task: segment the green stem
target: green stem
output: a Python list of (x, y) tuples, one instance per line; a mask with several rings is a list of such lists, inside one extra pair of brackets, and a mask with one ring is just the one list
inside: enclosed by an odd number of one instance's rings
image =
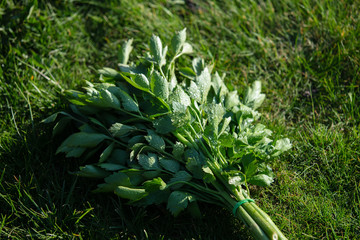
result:
[[(239, 219), (243, 221), (245, 225), (246, 225), (253, 235), (257, 240), (269, 240), (265, 233), (247, 211), (241, 206), (236, 210), (236, 215)], [(225, 190), (219, 183), (215, 181), (215, 182), (212, 183), (215, 188), (219, 191), (224, 198), (229, 204), (229, 207), (232, 212), (233, 207), (236, 205), (237, 201), (230, 197)]]
[[(273, 222), (268, 215), (264, 212), (254, 203), (244, 203), (243, 205), (238, 208), (243, 208), (251, 217), (261, 228), (266, 234), (269, 238), (271, 240), (276, 240), (281, 239), (286, 240), (286, 238), (280, 231)], [(234, 194), (238, 200), (242, 200), (244, 198), (242, 194), (240, 194), (236, 191)]]

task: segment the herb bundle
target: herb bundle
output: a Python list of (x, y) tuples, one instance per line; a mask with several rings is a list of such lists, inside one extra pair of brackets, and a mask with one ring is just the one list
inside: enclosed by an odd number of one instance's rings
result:
[(128, 64), (129, 56), (132, 49), (132, 40), (125, 42), (120, 55), (119, 71), (108, 68), (101, 69), (99, 83), (88, 83), (84, 91), (67, 91), (71, 109), (70, 113), (60, 112), (49, 117), (44, 122), (57, 122), (53, 130), (55, 135), (74, 120), (79, 131), (69, 136), (57, 149), (57, 153), (65, 153), (67, 157), (72, 157), (93, 160), (97, 161), (79, 168), (77, 175), (86, 177), (99, 178), (104, 180), (94, 192), (113, 192), (122, 198), (128, 199), (129, 203), (142, 206), (165, 203), (169, 211), (175, 216), (189, 206), (196, 208), (198, 201), (215, 204), (230, 210), (247, 225), (255, 239), (287, 239), (269, 218), (251, 199), (248, 184), (268, 187), (273, 181), (273, 173), (268, 163), (292, 146), (287, 138), (274, 141), (270, 139), (272, 132), (263, 125), (256, 122), (260, 115), (256, 110), (261, 104), (266, 96), (261, 93), (261, 83), (257, 80), (248, 89), (244, 97), (240, 98), (235, 90), (230, 92), (217, 72), (212, 75), (212, 67), (207, 65), (201, 58), (193, 59), (191, 67), (180, 67), (175, 65), (177, 57), (193, 52), (191, 45), (186, 42), (186, 29), (176, 33), (172, 39), (169, 49), (163, 46), (159, 37), (153, 35), (150, 41), (150, 52), (138, 59), (136, 63)]

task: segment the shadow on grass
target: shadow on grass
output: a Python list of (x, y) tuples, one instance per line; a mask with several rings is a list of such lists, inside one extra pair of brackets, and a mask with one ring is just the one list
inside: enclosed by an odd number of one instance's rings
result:
[(194, 218), (186, 212), (175, 218), (167, 211), (165, 205), (151, 206), (146, 209), (127, 205), (126, 201), (119, 199), (115, 194), (94, 194), (90, 191), (96, 188), (97, 181), (76, 176), (69, 173), (69, 171), (75, 171), (85, 163), (75, 159), (66, 159), (61, 155), (55, 155), (56, 147), (63, 141), (62, 137), (51, 138), (51, 126), (37, 122), (34, 126), (30, 125), (22, 127), (24, 134), (10, 137), (8, 142), (4, 142), (0, 154), (0, 168), (2, 172), (0, 179), (0, 197), (1, 213), (0, 238), (23, 239), (27, 238), (56, 239), (193, 239), (251, 239), (245, 227), (228, 212), (223, 209), (205, 204), (200, 206), (202, 213), (202, 218)]

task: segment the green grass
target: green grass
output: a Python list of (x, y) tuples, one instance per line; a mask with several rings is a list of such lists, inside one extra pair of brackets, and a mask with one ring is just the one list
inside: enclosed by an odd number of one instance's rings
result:
[[(309, 0), (259, 1), (223, 1), (207, 0), (200, 4), (194, 1), (23, 1), (18, 3), (8, 0), (0, 2), (0, 239), (251, 239), (243, 225), (222, 209), (206, 205), (200, 205), (204, 217), (196, 220), (186, 213), (174, 219), (162, 205), (145, 209), (131, 207), (114, 195), (97, 195), (90, 192), (98, 183), (70, 175), (68, 171), (76, 170), (80, 163), (54, 154), (61, 139), (51, 139), (51, 127), (40, 123), (42, 119), (68, 105), (62, 94), (65, 89), (80, 89), (85, 80), (96, 81), (98, 68), (116, 67), (119, 58), (117, 53), (124, 39), (134, 38), (135, 51), (132, 56), (147, 48), (147, 44), (153, 32), (167, 42), (175, 31), (187, 27), (189, 41), (194, 45), (195, 53), (213, 64), (220, 75), (226, 74), (227, 85), (242, 94), (244, 87), (256, 80), (262, 80), (267, 98), (261, 110), (263, 116), (261, 120), (273, 130), (275, 138), (285, 136), (291, 139), (294, 147), (287, 155), (279, 158), (274, 166), (277, 177), (273, 186), (265, 189), (253, 188), (253, 196), (289, 239), (357, 239), (360, 232), (360, 106), (360, 4), (356, 1), (313, 1)], [(191, 57), (181, 61), (190, 62)]]

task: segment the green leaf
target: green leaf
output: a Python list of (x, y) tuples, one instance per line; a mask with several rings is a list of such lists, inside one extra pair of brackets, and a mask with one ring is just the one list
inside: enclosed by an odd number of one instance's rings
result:
[(103, 90), (99, 93), (101, 94), (101, 98), (100, 99), (95, 101), (95, 99), (89, 101), (92, 102), (97, 106), (100, 107), (107, 107), (116, 109), (120, 109), (121, 106), (119, 101), (114, 94), (107, 90)]
[(145, 139), (143, 135), (135, 135), (135, 136), (128, 140), (128, 147), (131, 148), (136, 144), (138, 143), (142, 143), (146, 140)]
[(191, 102), (191, 100), (187, 93), (183, 90), (181, 86), (177, 85), (174, 90), (170, 96), (169, 99), (170, 100), (173, 102), (178, 102), (185, 106), (185, 107), (190, 106)]
[(184, 192), (179, 191), (175, 191), (170, 194), (167, 205), (167, 209), (175, 216), (176, 216), (188, 206), (189, 202), (195, 201), (195, 199), (191, 194)]
[(106, 68), (105, 66), (105, 68), (98, 70), (99, 74), (100, 74), (107, 78), (116, 79), (120, 79), (121, 77), (119, 73), (114, 69), (110, 68)]
[(118, 87), (117, 95), (118, 93), (117, 98), (118, 96), (120, 100), (121, 99), (122, 104), (125, 110), (132, 112), (139, 112), (139, 107), (137, 102), (128, 94), (124, 91), (119, 88)]
[(150, 153), (147, 155), (143, 154), (139, 154), (138, 159), (140, 165), (146, 170), (156, 170), (160, 169), (158, 158), (156, 154)]
[(156, 96), (164, 100), (166, 100), (167, 99), (169, 95), (168, 82), (156, 71), (155, 71), (151, 79), (151, 90), (154, 94)]
[(101, 142), (106, 139), (110, 139), (111, 138), (103, 134), (93, 133), (78, 132), (69, 136), (60, 146), (57, 150), (56, 153), (57, 154), (61, 152), (65, 152), (70, 148), (78, 147), (85, 148), (91, 148), (96, 146)]
[(289, 139), (287, 138), (283, 138), (285, 139), (280, 139), (276, 141), (275, 148), (274, 146), (275, 152), (271, 155), (274, 157), (278, 156), (282, 153), (289, 150), (290, 148), (291, 150), (292, 145)]
[(80, 176), (84, 177), (99, 178), (104, 178), (111, 174), (100, 168), (93, 165), (86, 165), (82, 167), (80, 167), (80, 171), (75, 172), (74, 174)]
[(149, 92), (149, 88), (146, 86), (145, 85), (142, 81), (143, 79), (142, 80), (136, 79), (137, 77), (135, 76), (133, 80), (131, 77), (126, 76), (126, 74), (124, 73), (119, 74), (131, 85), (136, 88), (143, 91), (148, 92)]
[(166, 187), (167, 186), (165, 182), (159, 177), (151, 180), (145, 181), (144, 184), (143, 184), (147, 192), (152, 192), (160, 190), (164, 190)]
[(99, 162), (101, 163), (107, 160), (111, 154), (113, 150), (114, 146), (114, 143), (111, 143), (102, 153), (100, 156)]
[(180, 142), (176, 142), (173, 147), (173, 149), (172, 154), (177, 158), (181, 158), (184, 152), (185, 146)]
[(183, 29), (183, 30), (176, 32), (176, 33), (173, 37), (171, 41), (171, 49), (175, 55), (179, 53), (186, 40), (186, 28)]
[(166, 116), (158, 118), (153, 121), (153, 125), (156, 130), (157, 133), (162, 134), (166, 134), (171, 132), (175, 130), (176, 128), (172, 123), (172, 122), (171, 118), (167, 115)]
[(162, 137), (161, 137), (158, 135), (152, 130), (147, 130), (148, 134), (145, 138), (151, 146), (158, 150), (163, 151), (165, 150), (165, 142)]
[(229, 91), (221, 77), (219, 75), (217, 71), (212, 77), (212, 86), (214, 87), (215, 91), (218, 96), (219, 102), (221, 102), (223, 101), (225, 96)]
[(119, 62), (122, 64), (127, 64), (129, 57), (130, 54), (133, 49), (132, 45), (133, 39), (128, 39), (130, 40), (125, 41), (122, 46), (121, 50), (119, 54)]
[(68, 125), (70, 123), (71, 119), (70, 117), (64, 117), (60, 119), (55, 125), (52, 132), (52, 135), (55, 136), (62, 132), (63, 132)]
[(205, 68), (205, 63), (203, 59), (201, 58), (194, 58), (192, 62), (192, 66), (196, 74), (196, 75), (200, 75)]
[(207, 98), (207, 96), (211, 86), (211, 76), (208, 68), (206, 66), (205, 69), (196, 77), (195, 81), (198, 87), (201, 94), (202, 103), (203, 102), (205, 102)]
[(264, 186), (262, 187), (269, 186), (270, 186), (273, 181), (273, 177), (268, 176), (268, 175), (263, 174), (259, 174), (257, 175), (256, 175), (247, 180), (248, 183), (253, 184), (259, 186)]
[(222, 122), (221, 128), (218, 135), (221, 136), (222, 134), (227, 132), (226, 129), (229, 125), (232, 119), (230, 118), (232, 117), (226, 117), (228, 118), (224, 118)]
[(249, 87), (245, 96), (244, 100), (244, 104), (247, 106), (251, 107), (252, 109), (256, 109), (261, 105), (265, 98), (265, 94), (261, 94), (261, 82), (259, 81), (255, 81), (252, 86), (253, 87)]
[(160, 38), (158, 36), (154, 35), (153, 34), (150, 40), (150, 52), (153, 57), (154, 57), (154, 61), (159, 65), (160, 65), (162, 60), (163, 54), (162, 44)]
[[(180, 171), (176, 172), (174, 176), (172, 177), (168, 183), (169, 184), (171, 184), (179, 182), (187, 182), (191, 180), (192, 178), (192, 177), (188, 172), (181, 170), (183, 171)], [(180, 187), (184, 184), (180, 183), (172, 186), (173, 189), (175, 189)]]
[(148, 90), (150, 90), (150, 85), (149, 81), (145, 75), (143, 74), (136, 74), (134, 80), (135, 83), (142, 88)]
[(112, 125), (109, 130), (111, 134), (115, 137), (119, 137), (117, 138), (123, 137), (128, 135), (132, 132), (136, 130), (138, 130), (134, 127), (130, 126), (120, 123), (116, 123)]
[(229, 92), (226, 94), (225, 101), (225, 105), (226, 109), (231, 109), (235, 106), (238, 106), (240, 103), (239, 97), (237, 91), (231, 91), (233, 92)]
[(121, 172), (116, 172), (118, 173), (112, 173), (114, 174), (110, 175), (104, 179), (106, 183), (111, 184), (117, 186), (125, 186), (129, 187), (132, 186), (130, 179), (125, 173)]
[(207, 166), (203, 166), (202, 168), (203, 174), (203, 179), (206, 183), (210, 183), (215, 181), (216, 179), (211, 169)]
[(201, 103), (202, 99), (202, 94), (199, 88), (195, 82), (191, 80), (189, 88), (187, 89), (187, 93), (188, 92), (190, 97), (196, 101), (200, 103)]
[(183, 45), (183, 48), (181, 54), (189, 54), (193, 52), (193, 48), (192, 47), (189, 43), (185, 42)]
[(142, 175), (143, 175), (143, 177), (147, 180), (155, 178), (160, 176), (161, 172), (158, 170), (146, 170), (148, 171), (144, 171)]
[(126, 152), (126, 151), (119, 149), (114, 149), (111, 154), (109, 158), (107, 160), (108, 163), (118, 164), (121, 165), (125, 165), (127, 159), (129, 159), (129, 153)]
[(223, 118), (226, 111), (224, 107), (220, 104), (209, 104), (206, 109), (207, 116), (209, 124), (206, 128), (205, 131), (206, 134), (207, 132), (207, 137), (211, 139), (212, 140), (216, 141), (218, 136), (218, 131), (219, 125)]
[(196, 74), (191, 68), (187, 67), (184, 67), (179, 69), (179, 73), (183, 76), (192, 80), (195, 80)]
[(128, 199), (134, 201), (140, 200), (140, 199), (144, 198), (148, 194), (145, 189), (139, 188), (132, 188), (121, 186), (119, 186), (115, 188), (114, 193), (121, 197), (122, 198)]
[(231, 177), (230, 177), (228, 181), (228, 182), (230, 185), (239, 186), (244, 183), (244, 178), (238, 175), (236, 175)]
[(60, 113), (55, 113), (46, 118), (41, 121), (44, 123), (50, 123), (54, 122), (59, 114)]
[(156, 204), (158, 205), (167, 202), (168, 199), (170, 194), (170, 190), (169, 192), (166, 188), (165, 190), (160, 190), (152, 192), (149, 193), (146, 197), (139, 201), (140, 205), (147, 205)]
[(223, 134), (219, 137), (218, 141), (219, 141), (221, 146), (231, 148), (229, 147), (233, 147), (235, 139), (231, 134), (225, 134), (227, 133)]
[(88, 148), (76, 147), (69, 147), (65, 149), (63, 150), (65, 151), (61, 151), (66, 153), (66, 157), (69, 158), (73, 157), (76, 158), (80, 157), (86, 150)]
[(159, 162), (161, 167), (168, 171), (175, 173), (179, 171), (180, 167), (180, 165), (178, 161), (170, 159), (166, 159), (162, 157), (159, 157)]
[(100, 163), (102, 164), (98, 164), (98, 166), (108, 171), (116, 171), (124, 169), (126, 169), (126, 167), (122, 165), (113, 163)]

